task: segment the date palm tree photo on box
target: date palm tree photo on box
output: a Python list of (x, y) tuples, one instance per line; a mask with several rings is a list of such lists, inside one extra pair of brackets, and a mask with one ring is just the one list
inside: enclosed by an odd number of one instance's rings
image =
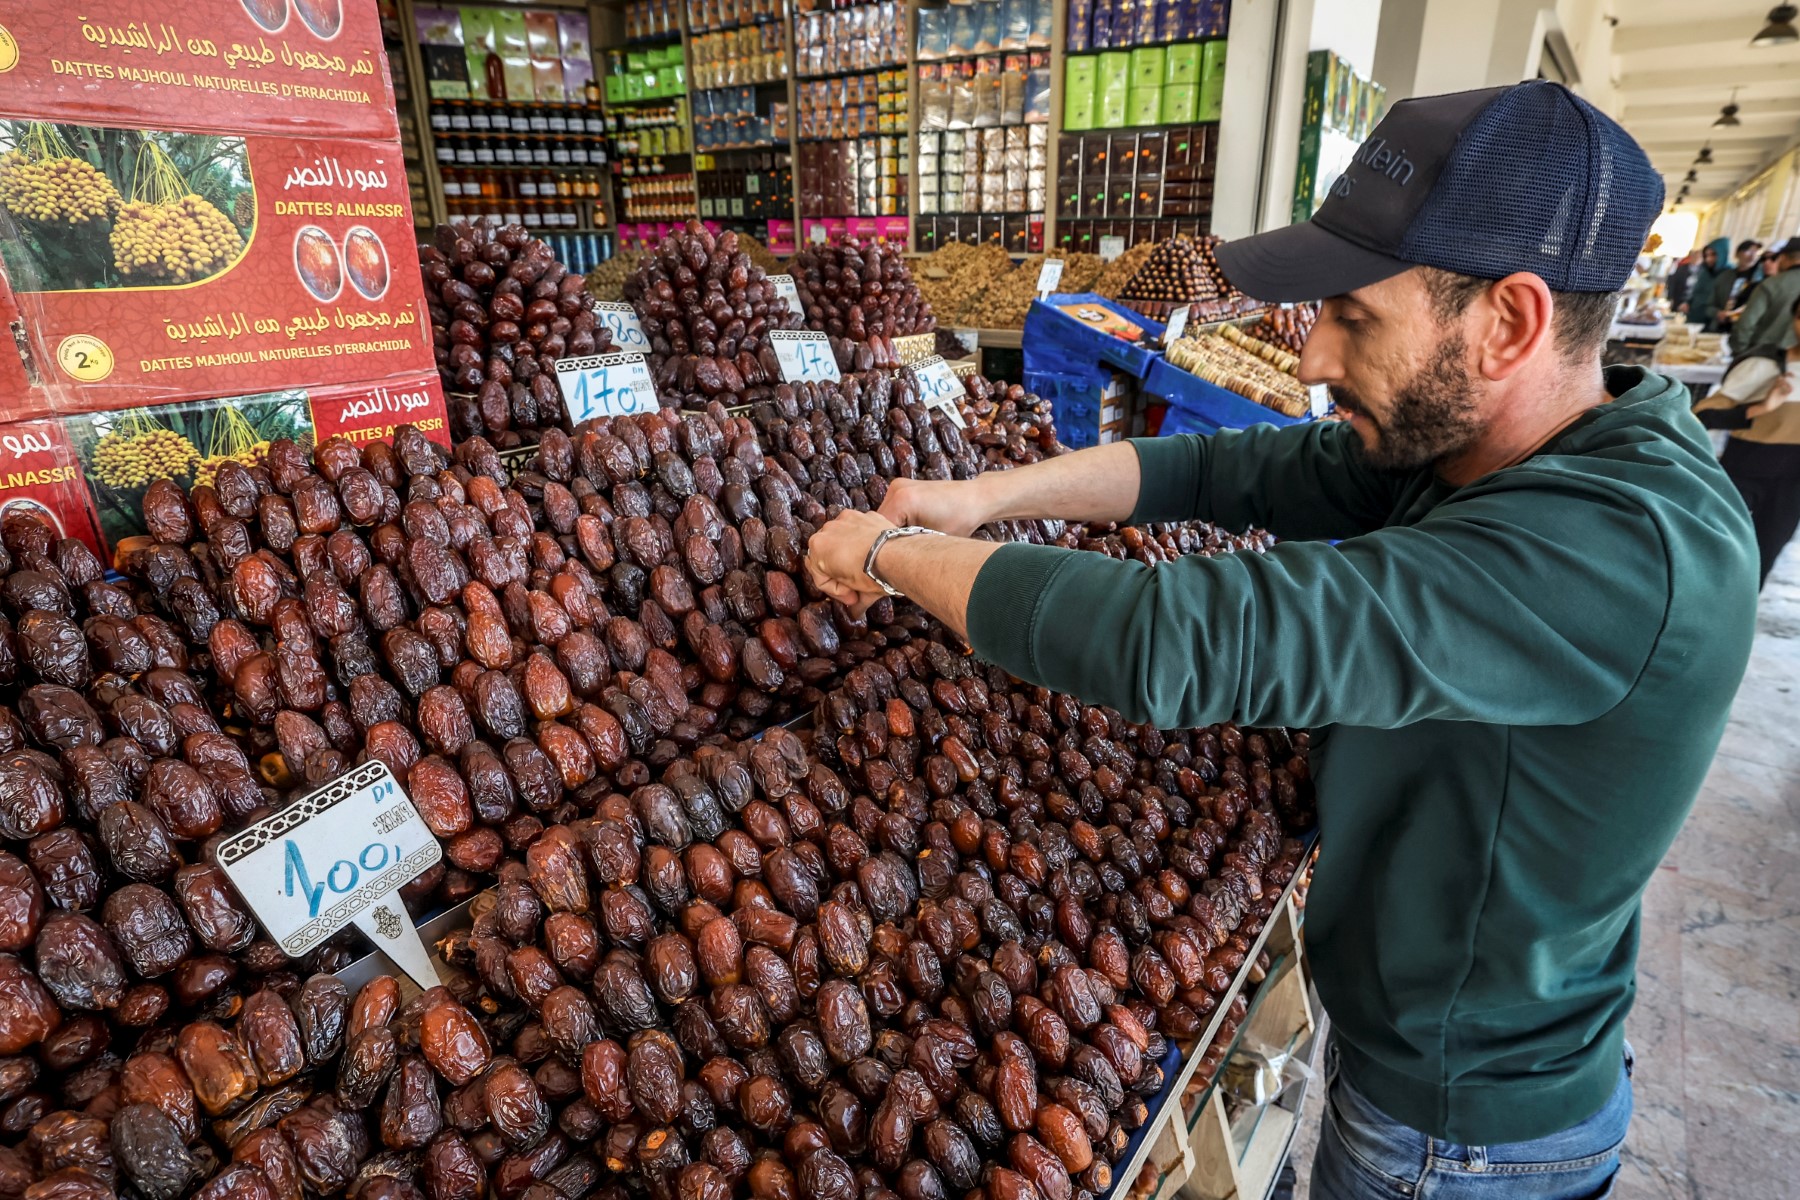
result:
[(29, 292), (169, 286), (197, 283), (223, 273), (241, 258), (255, 229), (256, 205), (243, 138), (106, 128), (0, 119), (0, 254), (16, 289)]
[(102, 531), (109, 545), (146, 532), (141, 513), (144, 491), (155, 481), (168, 478), (185, 487), (215, 484), (220, 468), (229, 461), (251, 468), (263, 465), (270, 442), (289, 437), (310, 448), (314, 438), (309, 405), (304, 392), (292, 390), (245, 397), (86, 415), (69, 421), (70, 438), (94, 497)]

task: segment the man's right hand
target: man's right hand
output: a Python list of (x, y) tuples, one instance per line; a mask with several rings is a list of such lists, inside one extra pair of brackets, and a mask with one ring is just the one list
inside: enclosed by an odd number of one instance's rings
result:
[(939, 530), (952, 536), (967, 537), (988, 520), (982, 490), (975, 481), (929, 481), (899, 478), (891, 482), (879, 511), (880, 515), (897, 526), (916, 525)]

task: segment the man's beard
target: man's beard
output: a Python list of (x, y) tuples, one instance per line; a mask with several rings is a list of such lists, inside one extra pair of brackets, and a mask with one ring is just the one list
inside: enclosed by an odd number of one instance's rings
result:
[(1478, 415), (1478, 398), (1466, 364), (1466, 345), (1459, 333), (1442, 339), (1424, 365), (1396, 391), (1386, 414), (1378, 418), (1349, 390), (1335, 386), (1329, 389), (1337, 405), (1363, 417), (1374, 429), (1373, 445), (1365, 435), (1363, 443), (1367, 463), (1381, 469), (1412, 470), (1432, 465), (1469, 447), (1481, 436), (1484, 426)]

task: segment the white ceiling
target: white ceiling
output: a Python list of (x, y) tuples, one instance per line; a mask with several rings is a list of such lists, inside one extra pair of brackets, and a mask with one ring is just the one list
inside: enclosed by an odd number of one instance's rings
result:
[[(1639, 140), (1664, 178), (1671, 201), (1691, 166), (1699, 177), (1689, 190), (1689, 203), (1707, 203), (1724, 195), (1800, 139), (1800, 44), (1771, 48), (1752, 48), (1748, 42), (1765, 25), (1770, 0), (1714, 0), (1700, 5), (1688, 0), (1612, 0), (1616, 22), (1612, 41), (1614, 79), (1619, 95), (1621, 124)], [(1711, 127), (1736, 87), (1740, 126), (1733, 128)], [(1710, 141), (1713, 149), (1712, 166), (1693, 166), (1698, 151)]]

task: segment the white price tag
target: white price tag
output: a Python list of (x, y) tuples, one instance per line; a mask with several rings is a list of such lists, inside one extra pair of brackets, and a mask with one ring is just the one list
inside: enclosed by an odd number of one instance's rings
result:
[(1098, 243), (1098, 256), (1105, 261), (1111, 261), (1121, 256), (1125, 249), (1125, 239), (1121, 236), (1102, 236)]
[(841, 376), (826, 334), (817, 331), (795, 330), (773, 330), (767, 335), (774, 351), (783, 380), (788, 383), (838, 381)]
[(913, 365), (912, 369), (919, 383), (922, 399), (927, 407), (942, 408), (959, 428), (967, 428), (960, 411), (960, 401), (966, 393), (964, 385), (942, 356), (933, 354)]
[(659, 406), (652, 378), (644, 357), (635, 353), (616, 353), (563, 359), (557, 362), (557, 379), (572, 422), (577, 423), (595, 416), (615, 416), (656, 410)]
[(813, 224), (809, 231), (809, 241), (814, 244), (825, 244), (828, 238), (827, 230), (823, 223)]
[(766, 276), (767, 282), (773, 285), (776, 294), (787, 300), (791, 310), (797, 313), (804, 312), (794, 278), (790, 273)]
[(1185, 304), (1173, 310), (1166, 325), (1163, 343), (1165, 347), (1171, 345), (1182, 336), (1191, 311), (1191, 306)]
[(644, 353), (649, 351), (650, 344), (633, 306), (628, 303), (616, 302), (597, 302), (594, 308), (599, 319), (610, 332), (614, 345), (618, 351)]
[(1057, 286), (1062, 276), (1064, 263), (1062, 259), (1050, 258), (1043, 262), (1037, 282), (1037, 291), (1040, 297), (1048, 296)]
[(353, 923), (422, 989), (439, 985), (428, 953), (397, 891), (443, 858), (442, 848), (386, 765), (371, 759), (267, 818), (219, 842), (216, 859), (272, 939), (289, 955), (297, 958)]
[(1329, 410), (1331, 403), (1327, 385), (1322, 384), (1310, 385), (1308, 389), (1311, 415), (1316, 418), (1324, 415)]

